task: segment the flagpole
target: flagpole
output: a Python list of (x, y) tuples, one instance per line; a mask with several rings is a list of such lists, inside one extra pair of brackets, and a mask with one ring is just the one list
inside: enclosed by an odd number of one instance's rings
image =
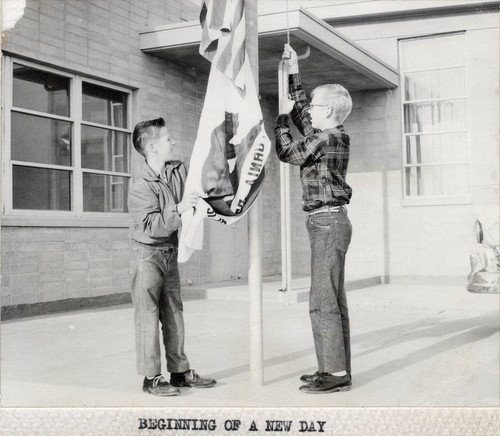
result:
[[(252, 385), (257, 386), (263, 386), (264, 382), (263, 359), (263, 319), (262, 296), (262, 271), (261, 222), (261, 205), (260, 196), (258, 196), (249, 212), (248, 230), (249, 234), (249, 269), (248, 273), (249, 289), (249, 302), (250, 370)], [(256, 89), (258, 94), (259, 89), (258, 48), (258, 17), (257, 0), (245, 0), (246, 35), (245, 39), (247, 52), (252, 70)]]

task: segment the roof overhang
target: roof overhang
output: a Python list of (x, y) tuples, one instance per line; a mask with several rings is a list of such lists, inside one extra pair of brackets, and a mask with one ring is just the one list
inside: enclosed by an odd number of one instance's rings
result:
[[(367, 90), (394, 88), (399, 84), (398, 72), (370, 53), (332, 28), (329, 24), (302, 8), (286, 11), (261, 14), (258, 19), (259, 39), (259, 91), (261, 95), (278, 94), (278, 67), (284, 44), (287, 40), (287, 28), (290, 35), (290, 43), (300, 56), (310, 46), (310, 54), (306, 60), (300, 61), (300, 68), (303, 86), (307, 91), (323, 83), (340, 83), (351, 92)], [(156, 55), (177, 63), (208, 73), (211, 65), (198, 51), (201, 35), (201, 28), (198, 20), (157, 27), (140, 33), (140, 48), (144, 52)]]

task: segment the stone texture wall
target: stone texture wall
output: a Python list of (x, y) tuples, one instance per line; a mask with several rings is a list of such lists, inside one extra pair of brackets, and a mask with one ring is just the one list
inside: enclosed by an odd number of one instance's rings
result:
[(3, 227), (2, 232), (2, 306), (38, 303), (72, 298), (95, 297), (129, 291), (129, 260), (130, 244), (127, 229), (89, 228), (45, 228)]
[[(139, 44), (139, 32), (155, 26), (198, 19), (200, 2), (193, 0), (108, 0), (27, 0), (24, 14), (14, 27), (3, 34), (2, 51), (6, 54), (103, 81), (127, 87), (133, 91), (133, 122), (165, 116), (171, 134), (176, 140), (184, 160), (189, 161), (196, 136), (208, 78), (197, 71), (141, 52)], [(66, 222), (63, 227), (2, 227), (2, 306), (29, 304), (73, 298), (82, 298), (129, 292), (130, 280), (128, 269), (129, 237), (127, 228), (97, 228), (67, 227)], [(268, 176), (262, 189), (263, 206), (264, 256), (263, 265), (265, 276), (279, 272), (279, 177), (277, 160), (274, 155), (269, 160)], [(209, 233), (205, 232), (204, 250), (194, 253), (188, 262), (180, 265), (182, 284), (211, 282), (211, 258)], [(263, 110), (267, 117), (266, 124), (271, 139), (275, 108), (275, 101), (262, 100)], [(132, 174), (137, 175), (143, 158), (132, 150)]]
[[(166, 118), (172, 135), (180, 146), (184, 159), (189, 159), (194, 141), (204, 96), (207, 78), (196, 71), (168, 62), (163, 59), (142, 53), (139, 46), (139, 32), (156, 25), (198, 19), (199, 5), (197, 1), (157, 0), (87, 0), (27, 0), (24, 15), (11, 30), (4, 32), (2, 46), (3, 53), (85, 76), (128, 87), (133, 91), (133, 121), (162, 116)], [(130, 243), (127, 228), (35, 227), (10, 227), (2, 226), (2, 305), (30, 304), (72, 298), (92, 297), (129, 291), (130, 283), (128, 261)], [(205, 253), (196, 253), (189, 262), (181, 267), (183, 279), (187, 277), (195, 283), (210, 282), (209, 256)], [(136, 174), (143, 158), (133, 151), (132, 173)]]
[[(347, 277), (351, 279), (379, 275), (394, 278), (428, 278), (434, 282), (441, 277), (466, 278), (474, 215), (490, 207), (498, 207), (498, 62), (490, 62), (498, 57), (498, 29), (495, 13), (474, 16), (430, 17), (419, 21), (419, 35), (466, 30), (468, 43), (467, 52), (470, 142), (471, 146), (471, 204), (407, 207), (402, 202), (401, 112), (399, 90), (366, 92), (353, 94), (354, 108), (345, 125), (351, 136), (352, 148), (347, 180), (353, 186), (353, 198), (348, 210), (355, 231), (347, 259)], [(158, 25), (198, 19), (199, 1), (155, 0), (27, 0), (24, 15), (12, 30), (4, 32), (2, 42), (3, 54), (19, 57), (88, 77), (130, 88), (133, 93), (134, 121), (162, 116), (166, 118), (172, 135), (182, 150), (183, 158), (189, 160), (195, 139), (208, 77), (195, 70), (140, 52), (139, 32)], [(66, 225), (40, 227), (2, 226), (2, 305), (16, 305), (129, 292), (128, 262), (128, 228), (75, 227)], [(273, 150), (266, 166), (267, 175), (261, 192), (262, 212), (263, 272), (265, 276), (280, 273), (280, 236), (279, 163)], [(408, 21), (395, 21), (347, 24), (340, 26), (341, 32), (397, 69), (397, 38), (417, 35), (413, 29), (409, 35)], [(293, 268), (294, 274), (310, 274), (310, 248), (304, 224), (298, 168), (293, 168), (291, 173)], [(209, 232), (205, 232), (204, 250), (196, 253), (181, 269), (183, 283), (201, 284), (211, 281), (211, 257)], [(266, 96), (261, 102), (270, 139), (277, 110), (275, 98)], [(132, 174), (137, 174), (142, 158), (133, 150)]]

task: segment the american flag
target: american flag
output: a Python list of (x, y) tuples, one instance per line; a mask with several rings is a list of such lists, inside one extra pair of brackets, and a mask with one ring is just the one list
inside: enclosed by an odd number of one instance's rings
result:
[(193, 149), (185, 192), (196, 191), (203, 194), (194, 213), (188, 212), (182, 215), (183, 224), (179, 244), (179, 261), (183, 262), (189, 259), (193, 251), (202, 248), (204, 217), (226, 224), (234, 223), (247, 212), (258, 194), (264, 175), (264, 165), (269, 153), (271, 144), (264, 127), (262, 114), (252, 72), (245, 48), (245, 0), (204, 0), (200, 16), (202, 31), (200, 53), (212, 63), (196, 140)]
[(242, 90), (244, 86), (244, 78), (242, 72), (242, 68), (246, 58), (245, 37), (245, 15), (244, 0), (204, 0), (200, 16), (200, 21), (202, 28), (202, 34), (199, 53), (207, 59), (234, 82)]

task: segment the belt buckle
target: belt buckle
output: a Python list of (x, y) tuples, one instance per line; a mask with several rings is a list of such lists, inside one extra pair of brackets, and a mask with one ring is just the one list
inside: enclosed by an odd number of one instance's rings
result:
[(330, 213), (337, 213), (341, 211), (343, 206), (332, 206), (330, 205), (325, 207), (325, 211), (326, 211)]
[(309, 215), (312, 215), (323, 212), (330, 212), (330, 208), (327, 206), (323, 206), (310, 212)]

